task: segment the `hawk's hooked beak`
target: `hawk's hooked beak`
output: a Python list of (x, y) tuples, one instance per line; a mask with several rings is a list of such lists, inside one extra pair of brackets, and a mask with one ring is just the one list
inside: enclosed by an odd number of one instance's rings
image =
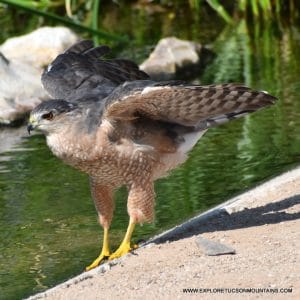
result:
[(34, 128), (34, 126), (32, 124), (28, 123), (27, 125), (27, 129), (29, 136), (31, 132)]
[(30, 116), (29, 121), (27, 125), (27, 129), (29, 136), (31, 132), (31, 131), (35, 129), (37, 122), (32, 116)]

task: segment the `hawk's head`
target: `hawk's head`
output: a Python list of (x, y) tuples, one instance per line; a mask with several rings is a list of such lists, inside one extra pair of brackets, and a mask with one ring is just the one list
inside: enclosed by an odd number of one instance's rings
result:
[(35, 107), (30, 114), (29, 121), (27, 127), (29, 133), (36, 128), (47, 134), (54, 132), (71, 120), (68, 116), (72, 116), (74, 112), (78, 106), (76, 104), (63, 100), (49, 100), (42, 103)]

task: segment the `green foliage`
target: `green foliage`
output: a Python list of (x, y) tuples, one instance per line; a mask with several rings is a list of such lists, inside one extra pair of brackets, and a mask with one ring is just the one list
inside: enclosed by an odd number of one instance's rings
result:
[[(84, 25), (78, 21), (78, 17), (73, 18), (72, 9), (73, 5), (76, 1), (67, 0), (65, 3), (66, 5), (67, 11), (70, 15), (69, 18), (61, 16), (57, 13), (53, 13), (52, 10), (54, 10), (65, 4), (64, 1), (56, 1), (46, 0), (38, 1), (16, 0), (0, 0), (0, 3), (6, 4), (33, 14), (42, 16), (46, 18), (76, 29), (82, 31), (91, 33), (97, 41), (99, 37), (105, 40), (125, 41), (126, 39), (123, 37), (103, 31), (98, 28), (98, 13), (100, 4), (100, 0), (86, 1), (85, 4), (88, 8), (88, 11), (93, 11), (93, 15), (92, 20), (88, 26)], [(89, 3), (93, 4), (90, 9), (88, 6)]]
[[(93, 1), (92, 16), (92, 24), (91, 24), (93, 29), (96, 30), (98, 29), (98, 15), (100, 4), (100, 0), (95, 0)], [(98, 36), (94, 36), (94, 40), (95, 44), (99, 44), (99, 41)]]
[[(283, 14), (288, 14), (292, 16), (299, 13), (299, 1), (295, 0), (237, 0), (233, 1), (225, 0), (189, 0), (189, 6), (193, 9), (195, 14), (197, 14), (202, 10), (200, 9), (205, 9), (205, 3), (209, 6), (221, 17), (229, 24), (233, 22), (233, 18), (238, 15), (244, 19), (249, 15), (251, 15), (255, 18), (262, 18), (268, 20), (280, 17), (282, 13)], [(176, 3), (181, 3), (181, 1), (172, 1)]]
[(228, 23), (232, 23), (232, 19), (228, 13), (225, 9), (223, 5), (221, 5), (220, 1), (216, 0), (207, 0), (207, 2), (222, 18)]
[[(0, 0), (2, 5), (8, 5), (15, 8), (35, 15), (42, 16), (46, 19), (55, 22), (61, 23), (92, 35), (96, 43), (101, 39), (106, 41), (127, 41), (123, 36), (113, 34), (103, 30), (103, 21), (99, 16), (105, 16), (111, 13), (110, 9), (116, 7), (120, 10), (125, 10), (129, 8), (134, 11), (135, 4), (139, 1), (131, 1), (119, 0), (117, 3), (109, 1), (91, 0), (86, 1), (80, 0), (43, 0), (39, 1), (31, 0)], [(236, 19), (243, 19), (247, 20), (250, 18), (268, 20), (280, 20), (282, 16), (294, 17), (299, 14), (299, 10), (300, 2), (295, 0), (242, 0), (238, 1), (220, 0), (210, 0), (168, 1), (159, 0), (146, 4), (140, 5), (139, 10), (144, 10), (149, 18), (149, 12), (153, 9), (159, 11), (167, 11), (166, 21), (178, 11), (190, 9), (191, 19), (203, 18), (203, 14), (211, 14), (215, 12), (215, 17), (219, 16), (221, 21), (222, 20), (229, 24), (233, 24)]]

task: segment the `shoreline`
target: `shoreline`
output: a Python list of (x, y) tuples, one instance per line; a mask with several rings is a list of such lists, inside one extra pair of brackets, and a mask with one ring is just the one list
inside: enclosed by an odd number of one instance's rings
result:
[[(210, 294), (209, 289), (216, 288), (256, 288), (278, 290), (276, 297), (284, 299), (300, 299), (300, 277), (299, 273), (300, 261), (299, 253), (300, 241), (300, 166), (274, 178), (203, 213), (149, 240), (134, 252), (114, 261), (106, 263), (88, 272), (83, 273), (41, 293), (31, 296), (27, 300), (44, 299), (104, 299), (118, 297), (122, 299), (157, 298), (161, 299), (193, 297), (198, 294), (183, 294), (183, 288), (201, 288), (208, 290), (204, 293), (200, 293), (202, 298), (222, 297), (226, 298), (238, 297), (238, 294), (225, 294), (219, 293)], [(235, 249), (236, 254), (230, 255), (207, 256), (197, 245), (196, 241), (198, 234), (208, 240), (227, 245)], [(248, 293), (246, 297), (270, 297), (270, 293)], [(279, 289), (292, 289), (292, 292), (282, 293)]]

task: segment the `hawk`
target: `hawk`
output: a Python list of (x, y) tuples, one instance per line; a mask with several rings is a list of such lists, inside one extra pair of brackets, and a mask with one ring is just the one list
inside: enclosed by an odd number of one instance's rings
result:
[[(273, 104), (276, 98), (265, 92), (255, 91), (245, 86), (236, 84), (227, 84), (200, 86), (177, 81), (165, 82), (154, 82), (131, 61), (122, 59), (105, 60), (101, 57), (111, 50), (106, 46), (93, 47), (92, 41), (81, 41), (74, 45), (56, 58), (42, 74), (42, 82), (44, 87), (54, 99), (43, 102), (33, 109), (30, 115), (27, 132), (37, 128), (44, 133), (49, 147), (55, 155), (65, 162), (89, 175), (91, 192), (99, 218), (100, 223), (104, 230), (102, 250), (99, 255), (85, 270), (89, 270), (97, 266), (104, 260), (117, 258), (131, 251), (131, 237), (136, 223), (152, 222), (154, 215), (154, 206), (155, 202), (154, 181), (166, 175), (186, 160), (190, 151), (207, 129)], [(113, 215), (114, 206), (113, 193), (116, 188), (125, 185), (128, 189), (127, 207), (129, 216), (129, 225), (124, 238), (118, 249), (112, 254), (109, 245), (109, 230)]]

